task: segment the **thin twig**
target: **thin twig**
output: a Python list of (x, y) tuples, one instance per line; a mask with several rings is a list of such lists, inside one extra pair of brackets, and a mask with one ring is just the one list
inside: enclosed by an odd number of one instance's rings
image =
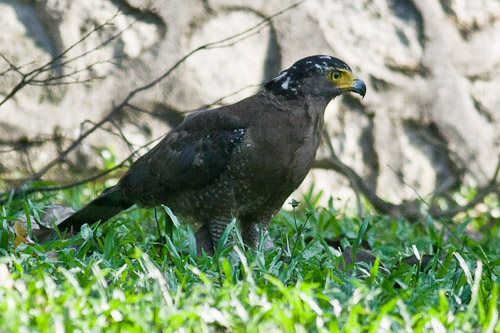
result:
[[(424, 217), (419, 209), (419, 202), (415, 200), (408, 201), (398, 205), (385, 201), (376, 195), (375, 190), (369, 187), (364, 181), (353, 169), (342, 163), (335, 153), (328, 134), (325, 129), (323, 133), (330, 151), (330, 158), (315, 161), (313, 167), (334, 170), (348, 178), (354, 190), (363, 194), (379, 213), (386, 214), (396, 218), (405, 218), (409, 220), (416, 220)], [(500, 193), (500, 184), (496, 181), (500, 171), (500, 156), (498, 163), (492, 178), (485, 187), (479, 187), (474, 198), (464, 205), (451, 208), (444, 210), (429, 204), (414, 190), (420, 200), (428, 206), (428, 214), (434, 218), (450, 218), (460, 213), (472, 208), (477, 204), (483, 201), (486, 196), (492, 193)], [(405, 182), (405, 184), (413, 188)]]
[[(185, 55), (161, 75), (157, 78), (148, 83), (129, 92), (125, 98), (108, 112), (99, 122), (95, 123), (92, 127), (81, 134), (69, 147), (62, 151), (59, 155), (40, 170), (24, 180), (20, 184), (13, 188), (0, 194), (0, 197), (9, 196), (18, 196), (26, 191), (23, 189), (27, 183), (40, 179), (44, 174), (56, 165), (64, 161), (69, 153), (82, 143), (82, 141), (106, 123), (119, 111), (124, 107), (129, 105), (131, 100), (139, 93), (153, 87), (166, 78), (192, 55), (202, 50), (221, 46), (223, 45), (235, 40), (241, 40), (239, 38), (252, 32), (258, 30), (274, 18), (300, 5), (303, 1), (300, 1), (264, 19), (255, 25), (241, 32), (218, 41), (205, 44), (196, 48)], [(68, 52), (66, 51), (58, 58), (60, 58)]]
[(125, 143), (130, 151), (130, 152), (134, 153), (134, 149), (133, 145), (128, 139), (120, 127), (113, 118), (112, 120), (111, 118), (110, 122), (114, 128), (118, 131), (118, 135)]
[[(61, 53), (43, 65), (26, 73), (20, 71), (21, 67), (17, 67), (10, 63), (6, 57), (0, 54), (0, 55), (21, 77), (20, 81), (10, 90), (0, 102), (0, 107), (27, 85), (34, 85), (38, 86), (43, 85), (51, 86), (56, 84), (50, 82), (54, 80), (54, 78), (49, 78), (46, 84), (40, 83), (45, 80), (37, 80), (37, 77), (42, 74), (50, 71), (56, 68), (64, 67), (71, 63), (96, 51), (108, 44), (129, 29), (135, 22), (133, 22), (125, 28), (98, 45), (94, 48), (78, 55), (65, 61), (58, 63), (57, 62), (65, 57), (70, 51), (83, 42), (96, 32), (111, 24), (111, 21), (115, 19), (119, 14), (118, 12), (102, 24), (96, 26), (78, 41), (66, 49)], [(92, 79), (87, 79), (85, 80), (79, 80), (62, 82), (56, 85), (63, 85), (88, 82)], [(60, 77), (64, 77), (67, 75), (63, 75)]]
[[(378, 197), (373, 189), (369, 186), (366, 183), (354, 170), (340, 161), (335, 152), (328, 134), (326, 130), (323, 130), (323, 135), (325, 136), (325, 140), (330, 151), (330, 157), (331, 158), (315, 162), (314, 167), (332, 169), (344, 175), (351, 183), (352, 188), (356, 191), (363, 194), (376, 210), (383, 214), (386, 214), (398, 218), (403, 217), (400, 210), (397, 205), (385, 201)], [(418, 211), (413, 206), (408, 203), (405, 203), (405, 212), (408, 216), (406, 217), (414, 219), (417, 216), (419, 216)]]
[(410, 188), (425, 205), (429, 207), (431, 206), (418, 192), (415, 187), (408, 183), (402, 176), (398, 175), (397, 171), (389, 165), (386, 166), (399, 178), (399, 180), (404, 184)]
[[(125, 167), (125, 164), (132, 158), (142, 149), (146, 148), (158, 141), (164, 136), (162, 135), (154, 139), (141, 146), (136, 149), (118, 164), (111, 168), (103, 171), (97, 174), (87, 178), (66, 185), (54, 186), (36, 187), (30, 188), (23, 190), (22, 194), (25, 195), (41, 192), (49, 192), (62, 190), (67, 189), (88, 183), (96, 180), (103, 177), (120, 168)], [(3, 204), (7, 202), (7, 198), (3, 200), (0, 200), (0, 204)]]
[(203, 108), (209, 108), (218, 105), (223, 105), (225, 104), (221, 102), (228, 98), (233, 96), (247, 89), (256, 87), (260, 87), (264, 84), (252, 84), (241, 88), (233, 92), (222, 97), (211, 103), (204, 106)]
[[(29, 188), (23, 191), (23, 195), (26, 195), (34, 193), (43, 192), (50, 192), (64, 190), (91, 182), (96, 181), (96, 180), (105, 176), (118, 169), (125, 167), (124, 164), (125, 161), (109, 169), (107, 169), (97, 174), (92, 176), (66, 185), (52, 186), (37, 187)], [(6, 200), (0, 200), (0, 204), (4, 204)]]
[(484, 201), (485, 197), (493, 193), (500, 194), (500, 184), (497, 183), (493, 184), (489, 184), (485, 186), (478, 189), (476, 194), (472, 200), (461, 206), (450, 208), (443, 210), (437, 207), (430, 208), (429, 213), (432, 217), (437, 218), (450, 218), (460, 213), (468, 210), (474, 208), (474, 206)]

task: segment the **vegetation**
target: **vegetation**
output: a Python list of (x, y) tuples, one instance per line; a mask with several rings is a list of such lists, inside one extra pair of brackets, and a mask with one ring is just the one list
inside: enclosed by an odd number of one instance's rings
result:
[[(308, 195), (300, 199), (300, 206), (281, 211), (271, 224), (269, 231), (277, 247), (268, 251), (244, 249), (233, 223), (225, 232), (214, 257), (196, 257), (194, 236), (189, 227), (180, 225), (169, 235), (164, 230), (165, 214), (160, 210), (132, 209), (100, 227), (85, 227), (79, 235), (73, 238), (29, 245), (22, 243), (15, 248), (13, 224), (27, 210), (35, 219), (46, 206), (58, 201), (79, 206), (103, 188), (87, 187), (29, 199), (13, 199), (0, 209), (0, 332), (63, 331), (150, 331), (311, 332), (437, 331), (500, 331), (498, 321), (500, 261), (500, 228), (483, 216), (462, 216), (461, 221), (436, 221), (430, 218), (412, 223), (375, 215), (357, 218), (332, 199), (326, 207), (318, 207), (319, 195)], [(378, 257), (372, 265), (360, 262), (344, 269), (342, 249), (350, 246), (355, 253), (363, 248)], [(418, 259), (429, 253), (431, 259), (428, 267), (410, 266), (400, 262), (403, 257), (413, 256)], [(468, 236), (472, 228), (481, 236), (479, 241)], [(498, 210), (498, 202), (490, 201), (493, 208)], [(159, 235), (156, 218), (162, 228)]]

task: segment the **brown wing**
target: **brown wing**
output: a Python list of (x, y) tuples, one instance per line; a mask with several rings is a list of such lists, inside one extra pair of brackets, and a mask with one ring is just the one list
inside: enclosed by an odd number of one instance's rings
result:
[(201, 188), (215, 180), (227, 167), (230, 161), (233, 150), (239, 146), (246, 132), (245, 126), (236, 118), (223, 115), (216, 110), (198, 112), (186, 118), (184, 122), (173, 130), (156, 146), (149, 152), (137, 160), (130, 168), (126, 175), (121, 179), (119, 186), (124, 189), (130, 199), (141, 201), (150, 201), (152, 197), (158, 196), (163, 197), (177, 190)]

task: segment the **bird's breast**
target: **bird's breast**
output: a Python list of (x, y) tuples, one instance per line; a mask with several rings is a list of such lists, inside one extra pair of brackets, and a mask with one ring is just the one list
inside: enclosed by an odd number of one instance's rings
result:
[(269, 127), (264, 125), (258, 129), (250, 128), (240, 146), (234, 150), (228, 172), (245, 191), (253, 193), (258, 196), (262, 193), (271, 194), (276, 193), (288, 195), (299, 186), (307, 174), (315, 157), (320, 137), (309, 129), (301, 128), (285, 122), (280, 125)]

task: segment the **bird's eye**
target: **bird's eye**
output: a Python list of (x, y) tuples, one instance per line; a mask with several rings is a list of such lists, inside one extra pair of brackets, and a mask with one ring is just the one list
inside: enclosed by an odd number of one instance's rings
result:
[(334, 72), (330, 72), (330, 80), (335, 81), (339, 80), (341, 76), (341, 72), (339, 71), (332, 71)]

